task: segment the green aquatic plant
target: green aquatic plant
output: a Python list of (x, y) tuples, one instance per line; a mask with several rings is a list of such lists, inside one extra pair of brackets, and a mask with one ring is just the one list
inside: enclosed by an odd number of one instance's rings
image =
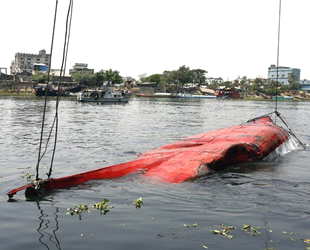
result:
[(229, 234), (232, 229), (236, 229), (236, 227), (232, 226), (227, 226), (223, 224), (221, 224), (221, 225), (217, 227), (222, 228), (221, 230), (212, 230), (212, 233), (215, 234), (220, 234), (230, 239), (234, 237), (233, 236)]
[(27, 180), (27, 181), (31, 181), (32, 176), (34, 176), (34, 174), (31, 174), (28, 170), (27, 173), (23, 172), (21, 173), (21, 177), (24, 178), (28, 179)]
[[(250, 225), (247, 225), (245, 223), (242, 229), (243, 231), (250, 234), (251, 235), (252, 235), (256, 236), (261, 234), (260, 230), (259, 232), (258, 229), (262, 229), (261, 227), (255, 228)], [(272, 232), (272, 230), (269, 231)]]
[(140, 197), (140, 198), (133, 202), (132, 204), (136, 206), (136, 209), (140, 209), (142, 204), (144, 204), (142, 200), (142, 197)]
[(81, 205), (81, 204), (77, 206), (73, 206), (73, 207), (66, 209), (68, 210), (67, 214), (73, 215), (75, 214), (79, 215), (79, 219), (81, 220), (81, 213), (85, 211), (90, 212), (91, 210), (89, 208), (87, 203), (83, 205)]
[(301, 239), (301, 241), (307, 243), (308, 245), (307, 250), (310, 250), (310, 239)]
[(95, 203), (93, 206), (93, 208), (97, 208), (95, 209), (100, 210), (100, 213), (105, 215), (107, 213), (113, 208), (113, 206), (109, 206), (110, 202), (108, 199), (104, 199), (104, 200), (98, 203)]

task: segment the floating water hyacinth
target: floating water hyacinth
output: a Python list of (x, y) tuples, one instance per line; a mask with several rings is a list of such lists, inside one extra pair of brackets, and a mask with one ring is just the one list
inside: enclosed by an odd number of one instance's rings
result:
[(34, 176), (34, 174), (31, 174), (28, 170), (27, 173), (22, 172), (20, 176), (23, 178), (26, 178), (28, 180), (26, 181), (31, 181), (32, 176)]
[(232, 229), (236, 229), (236, 227), (232, 226), (226, 226), (223, 224), (222, 223), (219, 227), (224, 229), (218, 230), (212, 230), (212, 233), (215, 234), (220, 234), (230, 239), (233, 238), (233, 237), (234, 236), (230, 235), (229, 234)]
[(142, 197), (140, 197), (140, 198), (133, 202), (132, 204), (136, 206), (136, 209), (140, 209), (142, 204), (144, 204), (142, 200)]
[(74, 214), (78, 214), (79, 216), (80, 221), (81, 219), (81, 213), (85, 211), (90, 212), (91, 210), (89, 208), (87, 203), (83, 205), (81, 205), (81, 204), (77, 206), (73, 206), (73, 207), (66, 209), (68, 210), (67, 214), (74, 215)]
[(98, 203), (95, 203), (93, 206), (93, 208), (97, 208), (95, 209), (100, 210), (100, 213), (105, 215), (107, 213), (113, 208), (113, 206), (109, 206), (110, 202), (108, 199), (104, 199), (104, 200)]
[[(242, 229), (243, 231), (250, 234), (251, 235), (252, 235), (256, 236), (261, 234), (261, 232), (257, 230), (259, 229), (263, 229), (259, 227), (260, 228), (255, 228), (250, 225), (245, 225), (245, 223)], [(270, 231), (272, 232), (271, 229)]]

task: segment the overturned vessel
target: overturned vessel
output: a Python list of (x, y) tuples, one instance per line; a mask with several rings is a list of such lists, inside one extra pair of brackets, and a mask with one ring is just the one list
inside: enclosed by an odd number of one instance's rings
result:
[(185, 181), (191, 181), (217, 170), (221, 170), (230, 165), (237, 163), (261, 160), (272, 153), (287, 141), (290, 136), (289, 131), (277, 125), (272, 121), (271, 117), (267, 115), (250, 120), (244, 124), (216, 130), (189, 137), (174, 143), (169, 144), (146, 152), (138, 156), (136, 160), (89, 171), (60, 178), (51, 178), (44, 180), (38, 180), (9, 192), (7, 196), (11, 197), (19, 191), (26, 189), (26, 194), (36, 194), (38, 190), (45, 190), (60, 189), (84, 183), (91, 180), (118, 178), (134, 172), (138, 172), (149, 177), (155, 177), (160, 180), (172, 183), (179, 183)]

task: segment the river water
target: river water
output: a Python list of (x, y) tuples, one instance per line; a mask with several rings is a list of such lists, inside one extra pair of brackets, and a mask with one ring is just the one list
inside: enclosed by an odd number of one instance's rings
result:
[[(38, 153), (43, 105), (43, 99), (32, 99), (8, 97), (0, 97), (1, 130), (0, 137), (0, 182), (1, 192), (0, 235), (1, 249), (7, 250), (42, 249), (82, 250), (101, 249), (255, 249), (306, 249), (308, 245), (300, 240), (310, 238), (310, 194), (309, 147), (304, 150), (296, 150), (280, 157), (273, 161), (239, 164), (196, 181), (178, 184), (167, 184), (148, 179), (140, 174), (133, 174), (120, 179), (92, 181), (80, 186), (49, 192), (37, 200), (27, 201), (24, 196), (24, 192), (19, 192), (10, 203), (5, 195), (8, 191), (28, 183), (25, 173), (34, 174)], [(275, 106), (273, 102), (260, 101), (191, 99), (163, 99), (133, 98), (126, 104), (115, 104), (79, 103), (72, 99), (63, 99), (60, 104), (58, 137), (52, 177), (60, 177), (115, 164), (135, 159), (139, 153), (200, 133), (242, 123), (252, 118), (271, 112)], [(309, 102), (279, 102), (278, 109), (285, 117), (301, 141), (310, 144), (310, 132), (309, 121), (310, 113)], [(91, 206), (108, 198), (112, 207), (106, 215), (92, 208), (90, 212), (72, 215), (67, 214), (67, 209), (80, 204)], [(50, 99), (47, 104), (46, 121), (46, 132), (51, 125), (55, 110), (55, 99)], [(51, 151), (49, 148), (40, 166), (40, 177), (45, 178), (50, 163)], [(223, 230), (223, 225), (234, 227), (226, 235), (214, 234), (213, 230)], [(243, 230), (244, 224), (250, 225), (261, 234), (255, 235)], [(141, 196), (143, 203), (140, 209), (131, 204)]]

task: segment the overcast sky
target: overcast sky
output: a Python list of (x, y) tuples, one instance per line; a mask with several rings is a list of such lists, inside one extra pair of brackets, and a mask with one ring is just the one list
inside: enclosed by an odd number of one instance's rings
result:
[[(240, 76), (246, 76), (250, 78), (260, 77), (267, 78), (269, 66), (277, 62), (277, 37), (279, 6), (279, 0), (108, 0), (74, 0), (73, 17), (66, 72), (76, 63), (88, 63), (89, 68), (93, 68), (95, 72), (108, 69), (118, 70), (121, 76), (130, 76), (138, 79), (138, 75), (145, 73), (149, 75), (161, 73), (165, 70), (175, 70), (184, 64), (191, 69), (199, 68), (208, 71), (207, 77), (221, 77), (225, 80), (233, 80)], [(1, 12), (0, 19), (1, 26), (0, 67), (5, 67), (9, 69), (11, 62), (17, 52), (38, 54), (39, 50), (44, 49), (50, 53), (53, 22), (56, 0), (7, 0), (0, 3)], [(310, 79), (310, 0), (282, 0), (280, 48), (280, 58), (279, 65), (301, 69), (301, 79)], [(57, 69), (61, 68), (61, 63), (66, 16), (69, 0), (59, 0), (53, 53), (52, 68)]]

